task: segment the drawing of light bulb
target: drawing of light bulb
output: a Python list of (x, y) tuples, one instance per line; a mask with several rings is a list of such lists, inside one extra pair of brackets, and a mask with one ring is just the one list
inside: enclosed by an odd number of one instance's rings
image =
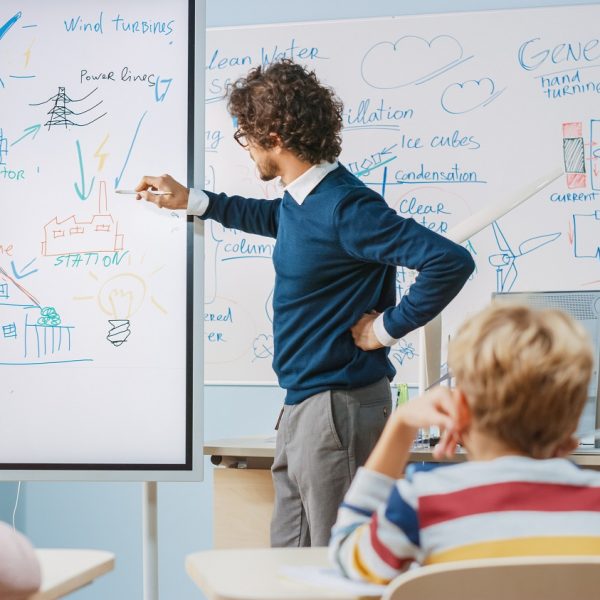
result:
[(110, 327), (107, 336), (107, 340), (116, 347), (121, 346), (131, 334), (130, 323), (131, 316), (137, 312), (142, 305), (146, 294), (146, 285), (143, 279), (133, 273), (123, 273), (110, 278), (103, 285), (98, 294), (98, 302), (102, 311), (111, 317), (108, 322)]

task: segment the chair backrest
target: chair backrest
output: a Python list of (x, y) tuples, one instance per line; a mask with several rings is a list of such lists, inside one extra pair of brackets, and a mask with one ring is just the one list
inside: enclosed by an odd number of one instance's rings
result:
[(600, 556), (544, 556), (540, 557), (522, 557), (460, 561), (416, 568), (398, 577), (391, 583), (382, 600), (569, 600), (591, 600), (600, 597)]

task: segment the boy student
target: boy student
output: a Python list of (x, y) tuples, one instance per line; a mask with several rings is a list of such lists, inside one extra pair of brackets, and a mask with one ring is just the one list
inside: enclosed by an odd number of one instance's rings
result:
[[(169, 209), (187, 208), (188, 213), (246, 232), (277, 238), (274, 254), (275, 282), (273, 299), (274, 369), (287, 395), (278, 428), (275, 459), (272, 470), (275, 492), (275, 506), (270, 537), (273, 546), (327, 545), (338, 506), (358, 466), (364, 463), (382, 430), (391, 408), (390, 380), (396, 372), (388, 358), (389, 346), (412, 330), (425, 324), (440, 312), (461, 289), (475, 266), (468, 251), (411, 220), (399, 217), (380, 195), (368, 188), (337, 160), (341, 150), (342, 105), (331, 89), (320, 84), (314, 72), (287, 60), (263, 68), (257, 67), (231, 85), (228, 94), (228, 109), (239, 127), (232, 136), (248, 152), (264, 182), (279, 177), (285, 190), (282, 198), (268, 201), (187, 189), (168, 176), (143, 178), (137, 189), (139, 196)], [(420, 272), (408, 294), (396, 305), (396, 267), (402, 265)], [(170, 195), (152, 194), (154, 189)]]
[[(493, 304), (466, 322), (450, 344), (448, 362), (457, 384), (454, 390), (438, 387), (398, 409), (390, 418), (381, 437), (365, 466), (359, 470), (341, 506), (330, 543), (330, 555), (343, 574), (354, 579), (386, 584), (413, 563), (428, 564), (465, 559), (511, 556), (560, 554), (600, 554), (600, 473), (580, 469), (565, 458), (577, 445), (575, 430), (586, 399), (593, 361), (590, 344), (582, 328), (560, 311), (536, 311), (523, 306)], [(434, 454), (452, 456), (458, 441), (467, 449), (469, 462), (409, 473), (401, 479), (416, 429), (435, 424), (445, 431)]]

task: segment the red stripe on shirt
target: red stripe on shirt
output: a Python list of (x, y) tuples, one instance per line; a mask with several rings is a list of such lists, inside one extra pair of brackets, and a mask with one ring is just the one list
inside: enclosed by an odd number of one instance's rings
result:
[(454, 492), (420, 497), (418, 510), (420, 527), (423, 528), (443, 522), (463, 517), (484, 513), (507, 511), (542, 511), (549, 512), (572, 511), (600, 511), (600, 488), (593, 487), (533, 482), (504, 482), (472, 487)]
[(402, 558), (397, 556), (386, 546), (383, 543), (379, 538), (377, 534), (378, 521), (378, 517), (377, 513), (374, 513), (370, 523), (370, 542), (372, 547), (376, 553), (381, 559), (383, 561), (393, 569), (402, 569), (405, 564), (413, 560), (412, 558)]

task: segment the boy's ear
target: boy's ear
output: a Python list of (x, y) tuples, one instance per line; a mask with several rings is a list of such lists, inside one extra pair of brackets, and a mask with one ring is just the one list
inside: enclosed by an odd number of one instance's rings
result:
[(458, 420), (457, 424), (459, 432), (461, 433), (468, 429), (472, 421), (472, 415), (470, 407), (464, 392), (460, 388), (455, 388), (453, 392), (455, 398), (457, 410)]
[(556, 448), (553, 453), (553, 457), (557, 457), (559, 458), (567, 456), (573, 452), (579, 445), (579, 440), (573, 435), (572, 435), (559, 444)]

